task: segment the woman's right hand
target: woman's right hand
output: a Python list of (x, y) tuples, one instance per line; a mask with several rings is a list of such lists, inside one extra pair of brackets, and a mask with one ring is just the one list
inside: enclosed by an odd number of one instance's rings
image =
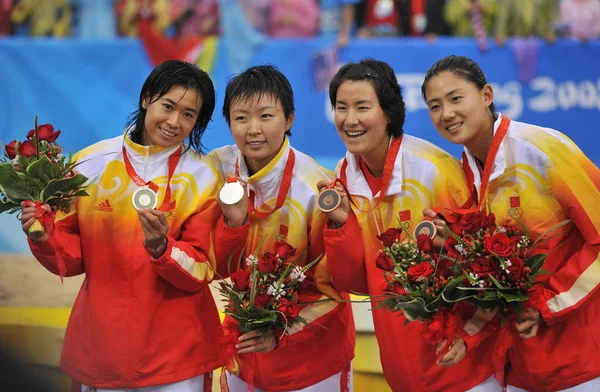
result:
[[(22, 214), (20, 219), (22, 226), (22, 228), (25, 233), (32, 241), (37, 243), (46, 242), (50, 236), (45, 231), (41, 236), (31, 235), (29, 232), (30, 227), (32, 226), (35, 220), (36, 208), (32, 202), (24, 201), (21, 204)], [(45, 203), (41, 208), (45, 211), (51, 214), (52, 210), (51, 207)]]
[(233, 228), (238, 228), (244, 225), (247, 221), (249, 197), (248, 199), (247, 183), (238, 179), (238, 181), (242, 186), (244, 190), (244, 195), (237, 203), (233, 204), (226, 204), (222, 202), (219, 194), (217, 197), (218, 204), (219, 204), (223, 213), (226, 225)]
[(423, 212), (424, 216), (428, 217), (433, 218), (433, 223), (435, 224), (437, 231), (436, 237), (432, 240), (435, 247), (440, 249), (444, 246), (445, 242), (445, 226), (446, 222), (434, 211), (430, 209), (424, 209)]
[[(325, 214), (329, 215), (328, 216), (330, 221), (340, 226), (341, 226), (345, 223), (349, 216), (351, 211), (351, 208), (348, 196), (344, 188), (340, 183), (336, 183), (334, 187), (341, 196), (341, 201), (339, 206), (334, 210)], [(320, 191), (324, 188), (330, 185), (330, 182), (324, 181), (320, 181), (317, 183), (317, 187)]]

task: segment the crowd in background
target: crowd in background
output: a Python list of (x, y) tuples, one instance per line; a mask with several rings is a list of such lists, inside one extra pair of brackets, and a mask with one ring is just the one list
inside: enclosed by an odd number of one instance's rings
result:
[(372, 37), (423, 36), (433, 40), (436, 36), (461, 36), (494, 37), (500, 45), (511, 36), (539, 36), (551, 42), (558, 37), (568, 37), (585, 41), (600, 37), (600, 0), (0, 0), (0, 35), (105, 38), (120, 36), (132, 37), (138, 34), (138, 21), (142, 18), (150, 18), (155, 29), (169, 36), (175, 37), (219, 35), (220, 31), (220, 13), (232, 12), (231, 7), (239, 7), (250, 25), (257, 31), (271, 37), (301, 37), (324, 36), (335, 38), (340, 46), (346, 45), (351, 37), (365, 38)]

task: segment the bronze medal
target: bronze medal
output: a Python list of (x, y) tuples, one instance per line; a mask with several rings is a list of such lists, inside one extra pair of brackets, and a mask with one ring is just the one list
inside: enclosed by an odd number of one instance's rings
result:
[(431, 238), (433, 239), (436, 237), (437, 233), (437, 229), (433, 221), (427, 220), (423, 220), (415, 227), (414, 234), (415, 239), (418, 235), (423, 234), (427, 235)]
[(323, 212), (327, 213), (335, 210), (340, 205), (341, 201), (341, 195), (336, 189), (332, 188), (325, 188), (319, 193), (317, 202), (319, 209)]

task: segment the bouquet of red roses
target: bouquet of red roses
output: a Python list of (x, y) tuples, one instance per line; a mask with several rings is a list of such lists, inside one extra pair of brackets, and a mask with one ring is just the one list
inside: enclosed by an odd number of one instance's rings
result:
[[(458, 325), (458, 319), (455, 314), (454, 306), (463, 294), (456, 289), (462, 279), (459, 269), (452, 261), (445, 258), (434, 247), (432, 239), (429, 235), (420, 234), (415, 237), (407, 231), (401, 223), (399, 228), (391, 228), (377, 237), (382, 241), (383, 247), (376, 261), (377, 267), (383, 270), (387, 286), (385, 292), (381, 295), (372, 296), (382, 307), (391, 311), (401, 311), (409, 321), (422, 320), (422, 335), (426, 342), (436, 344), (445, 339), (448, 347), (453, 341), (456, 329)], [(441, 350), (444, 355), (446, 350)]]
[(497, 309), (503, 322), (512, 314), (520, 314), (525, 301), (529, 300), (531, 294), (538, 285), (537, 278), (544, 273), (542, 267), (547, 255), (536, 251), (537, 246), (544, 242), (547, 235), (569, 221), (565, 221), (548, 230), (533, 243), (528, 228), (515, 216), (511, 215), (516, 225), (509, 222), (503, 225), (497, 224), (494, 213), (472, 212), (449, 219), (448, 228), (449, 236), (445, 244), (447, 255), (461, 266), (463, 281), (458, 289), (466, 293), (463, 299), (482, 309)]
[[(37, 125), (37, 115), (35, 121), (35, 128), (28, 133), (26, 141), (20, 142), (13, 140), (3, 148), (5, 157), (0, 164), (0, 213), (5, 212), (13, 213), (20, 210), (22, 202), (30, 203), (38, 208), (37, 219), (28, 231), (32, 234), (42, 234), (54, 221), (54, 213), (59, 210), (67, 211), (74, 198), (81, 196), (87, 196), (84, 185), (87, 181), (86, 177), (81, 174), (75, 174), (73, 170), (77, 164), (70, 155), (66, 158), (61, 147), (56, 142), (61, 130), (54, 131), (52, 124)], [(52, 207), (53, 213), (49, 214), (40, 208), (45, 203)]]
[(303, 253), (294, 259), (297, 250), (283, 239), (279, 239), (274, 245), (274, 252), (266, 251), (260, 254), (261, 243), (256, 251), (246, 259), (246, 267), (231, 274), (231, 283), (220, 281), (220, 292), (224, 295), (225, 307), (224, 313), (236, 320), (241, 334), (256, 330), (267, 332), (271, 330), (286, 331), (298, 323), (306, 323), (306, 320), (299, 316), (298, 293), (299, 289), (307, 287), (315, 283), (310, 269), (320, 260), (321, 256), (303, 267), (297, 263), (303, 258)]

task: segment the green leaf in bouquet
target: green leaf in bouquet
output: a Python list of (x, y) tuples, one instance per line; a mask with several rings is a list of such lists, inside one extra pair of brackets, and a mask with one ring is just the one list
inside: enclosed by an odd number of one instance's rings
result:
[(27, 185), (15, 170), (11, 163), (2, 163), (0, 166), (0, 192), (11, 202), (17, 204), (25, 200), (30, 200), (31, 198), (30, 194), (29, 194)]
[(0, 213), (2, 213), (7, 211), (10, 213), (15, 212), (11, 210), (16, 210), (20, 208), (20, 205), (9, 201), (7, 200), (3, 200), (1, 201), (0, 202)]
[(522, 302), (526, 301), (529, 297), (528, 295), (518, 292), (503, 291), (499, 291), (498, 290), (497, 295), (502, 298), (508, 302)]
[(42, 190), (41, 195), (41, 200), (45, 202), (54, 196), (68, 194), (76, 190), (79, 190), (83, 185), (88, 180), (87, 177), (81, 174), (76, 174), (75, 176), (66, 178), (54, 179), (50, 180), (46, 187)]
[(531, 274), (533, 275), (538, 273), (538, 272), (542, 267), (547, 257), (547, 254), (539, 254), (529, 258), (526, 260), (526, 264), (531, 270)]
[(423, 298), (414, 298), (409, 301), (399, 301), (395, 304), (394, 309), (396, 310), (400, 310), (404, 313), (406, 317), (412, 320), (417, 319), (421, 320), (425, 320), (431, 318), (435, 314), (437, 307), (430, 308)]
[(26, 172), (29, 177), (35, 178), (46, 181), (50, 181), (49, 173), (52, 173), (53, 169), (53, 165), (49, 158), (44, 154), (42, 157), (34, 161), (26, 168)]
[(490, 274), (489, 277), (497, 288), (502, 289), (506, 289), (506, 287), (501, 284), (494, 276)]

